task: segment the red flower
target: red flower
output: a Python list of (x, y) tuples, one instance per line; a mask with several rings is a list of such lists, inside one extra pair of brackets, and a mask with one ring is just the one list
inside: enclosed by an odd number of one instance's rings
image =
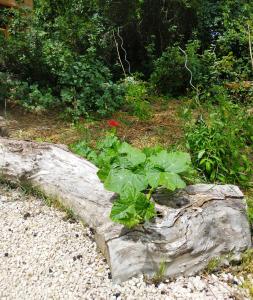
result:
[(111, 127), (118, 127), (120, 125), (119, 122), (118, 122), (115, 120), (111, 120), (113, 119), (109, 120), (108, 121), (108, 125)]

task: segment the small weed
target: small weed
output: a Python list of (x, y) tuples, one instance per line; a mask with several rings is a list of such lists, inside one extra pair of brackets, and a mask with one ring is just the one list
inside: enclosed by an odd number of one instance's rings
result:
[(242, 262), (240, 266), (237, 268), (239, 268), (238, 270), (239, 274), (243, 275), (245, 279), (244, 283), (243, 284), (243, 288), (244, 288), (248, 289), (250, 296), (251, 299), (253, 299), (253, 284), (252, 279), (249, 278), (248, 275), (253, 275), (253, 249), (250, 249), (243, 254), (242, 258)]
[(152, 283), (156, 285), (162, 282), (163, 281), (164, 281), (167, 268), (167, 265), (165, 261), (162, 261), (160, 264), (158, 269), (154, 275), (151, 281), (152, 281)]
[(39, 143), (47, 142), (48, 143), (52, 142), (49, 138), (43, 137), (38, 137), (34, 139), (36, 140), (35, 141)]
[(247, 206), (247, 213), (249, 222), (251, 226), (252, 231), (253, 229), (253, 194), (246, 196)]
[(64, 218), (62, 219), (65, 221), (70, 221), (72, 223), (76, 221), (74, 214), (75, 213), (71, 210), (73, 209), (67, 208), (66, 208), (61, 205), (61, 207), (64, 211), (66, 214)]
[(42, 199), (45, 204), (50, 207), (53, 207), (65, 213), (65, 217), (62, 219), (65, 221), (72, 220), (70, 221), (75, 221), (74, 213), (73, 213), (72, 209), (69, 208), (64, 206), (59, 199), (47, 196), (42, 192), (39, 188), (31, 186), (29, 183), (21, 183), (23, 184), (19, 187), (22, 189), (25, 194), (29, 195), (33, 195), (34, 197)]
[(42, 199), (45, 204), (50, 207), (51, 207), (54, 202), (55, 201), (51, 198), (45, 195), (39, 188), (35, 187), (33, 187), (30, 183), (26, 182), (21, 183), (23, 184), (17, 184), (16, 187), (20, 188), (22, 192), (26, 195), (31, 195), (37, 198), (38, 198)]
[(247, 251), (242, 255), (242, 262), (239, 268), (240, 270), (240, 271), (244, 272), (248, 274), (252, 274), (253, 272), (253, 249), (251, 249)]
[(205, 269), (206, 272), (208, 273), (212, 273), (216, 271), (218, 271), (216, 270), (220, 267), (221, 259), (220, 257), (216, 257), (212, 259), (208, 262), (208, 264)]
[(249, 291), (250, 299), (253, 299), (253, 283), (248, 279), (246, 279), (242, 286), (243, 288), (248, 290)]
[[(208, 274), (219, 271), (228, 272), (236, 276), (240, 276), (244, 277), (244, 282), (242, 286), (242, 288), (248, 289), (251, 298), (253, 299), (253, 284), (252, 279), (250, 279), (248, 275), (253, 275), (253, 249), (249, 249), (241, 255), (241, 259), (236, 264), (234, 263), (233, 262), (234, 255), (231, 253), (227, 255), (219, 257), (213, 258), (215, 259), (210, 260), (205, 270)], [(229, 267), (225, 267), (223, 262), (226, 260), (230, 262), (230, 266)]]

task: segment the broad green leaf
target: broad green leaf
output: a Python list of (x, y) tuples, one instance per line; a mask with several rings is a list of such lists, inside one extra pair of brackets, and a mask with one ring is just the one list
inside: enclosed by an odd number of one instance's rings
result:
[(121, 153), (126, 153), (130, 152), (133, 148), (131, 145), (125, 142), (123, 142), (119, 148), (119, 153), (123, 154)]
[(180, 152), (176, 152), (168, 153), (166, 150), (162, 151), (156, 155), (151, 157), (150, 160), (153, 165), (162, 169), (167, 172), (178, 173), (186, 172), (189, 168), (191, 161), (190, 156), (188, 153)]
[(116, 160), (118, 165), (121, 169), (131, 169), (133, 166), (131, 162), (129, 161), (127, 157), (118, 156)]
[(146, 177), (148, 181), (148, 184), (153, 188), (157, 188), (159, 185), (160, 177), (161, 173), (162, 172), (156, 169), (148, 169), (146, 172)]
[(142, 220), (148, 221), (156, 215), (154, 203), (147, 199), (146, 195), (140, 193), (136, 200), (136, 211), (139, 216), (141, 216)]
[(137, 191), (134, 187), (130, 185), (130, 186), (124, 188), (124, 191), (119, 199), (114, 202), (110, 216), (113, 221), (124, 225), (130, 228), (135, 226), (140, 223), (149, 220), (155, 216), (155, 207), (153, 203), (147, 199), (146, 195)]
[(117, 153), (114, 149), (110, 149), (110, 148), (105, 150), (101, 153), (100, 153), (97, 160), (99, 165), (100, 166), (104, 167), (104, 164), (110, 163), (110, 164), (114, 161), (118, 154)]
[(110, 165), (107, 164), (106, 166), (105, 164), (103, 168), (98, 170), (97, 174), (99, 178), (102, 182), (104, 182), (108, 176), (109, 173), (111, 169)]
[(125, 226), (130, 228), (136, 226), (141, 220), (140, 216), (137, 215), (135, 208), (135, 203), (134, 201), (130, 202), (128, 198), (124, 199), (120, 198), (114, 202), (111, 212), (110, 217), (112, 221), (125, 225)]
[(146, 155), (140, 150), (133, 147), (127, 143), (124, 142), (119, 148), (119, 153), (121, 154), (125, 154), (127, 155), (127, 159), (130, 161), (133, 166), (136, 166), (145, 162), (146, 158)]
[(176, 189), (185, 188), (186, 184), (185, 183), (178, 174), (174, 173), (163, 172), (162, 174), (161, 172), (159, 184), (163, 186), (172, 191), (173, 191)]
[(121, 194), (122, 191), (125, 186), (130, 185), (134, 187), (137, 191), (142, 191), (146, 189), (148, 185), (147, 178), (143, 175), (135, 174), (131, 171), (126, 169), (112, 169), (109, 174), (104, 183), (105, 188), (111, 191)]
[(120, 143), (119, 139), (114, 135), (107, 135), (104, 139), (103, 141), (98, 142), (97, 147), (97, 149), (104, 150), (102, 149), (109, 148), (114, 148), (118, 147), (118, 146)]
[(134, 201), (138, 196), (140, 193), (140, 192), (136, 190), (136, 188), (131, 184), (127, 184), (129, 185), (125, 185), (122, 189), (121, 194), (120, 192), (121, 198), (125, 198), (129, 199), (130, 202)]
[(160, 146), (154, 146), (156, 147), (151, 147), (145, 148), (144, 147), (143, 152), (146, 156), (147, 157), (151, 157), (149, 156), (155, 155), (162, 151), (164, 149)]

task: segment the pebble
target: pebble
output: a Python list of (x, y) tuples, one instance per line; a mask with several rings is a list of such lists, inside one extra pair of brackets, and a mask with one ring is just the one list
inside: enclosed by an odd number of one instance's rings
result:
[[(86, 228), (80, 223), (66, 220), (64, 213), (45, 205), (42, 201), (31, 196), (25, 196), (18, 190), (12, 190), (4, 185), (0, 185), (0, 248), (2, 252), (0, 256), (0, 299), (11, 300), (20, 300), (61, 299), (65, 300), (90, 299), (106, 300), (117, 299), (172, 300), (176, 299), (209, 300), (226, 300), (233, 299), (238, 294), (242, 295), (242, 299), (248, 299), (246, 292), (240, 288), (240, 284), (244, 280), (222, 272), (219, 276), (213, 275), (203, 277), (197, 276), (186, 278), (182, 276), (173, 281), (167, 280), (157, 285), (146, 283), (143, 275), (131, 279), (121, 284), (113, 284), (110, 270), (103, 256), (97, 249), (94, 239), (94, 233), (92, 229)], [(239, 282), (235, 285), (230, 284), (234, 281)]]

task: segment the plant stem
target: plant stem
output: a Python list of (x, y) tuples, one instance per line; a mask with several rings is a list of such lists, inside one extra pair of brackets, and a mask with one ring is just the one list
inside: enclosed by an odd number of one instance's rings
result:
[(150, 200), (155, 189), (156, 188), (151, 188), (148, 193), (147, 196), (147, 198), (150, 202)]

